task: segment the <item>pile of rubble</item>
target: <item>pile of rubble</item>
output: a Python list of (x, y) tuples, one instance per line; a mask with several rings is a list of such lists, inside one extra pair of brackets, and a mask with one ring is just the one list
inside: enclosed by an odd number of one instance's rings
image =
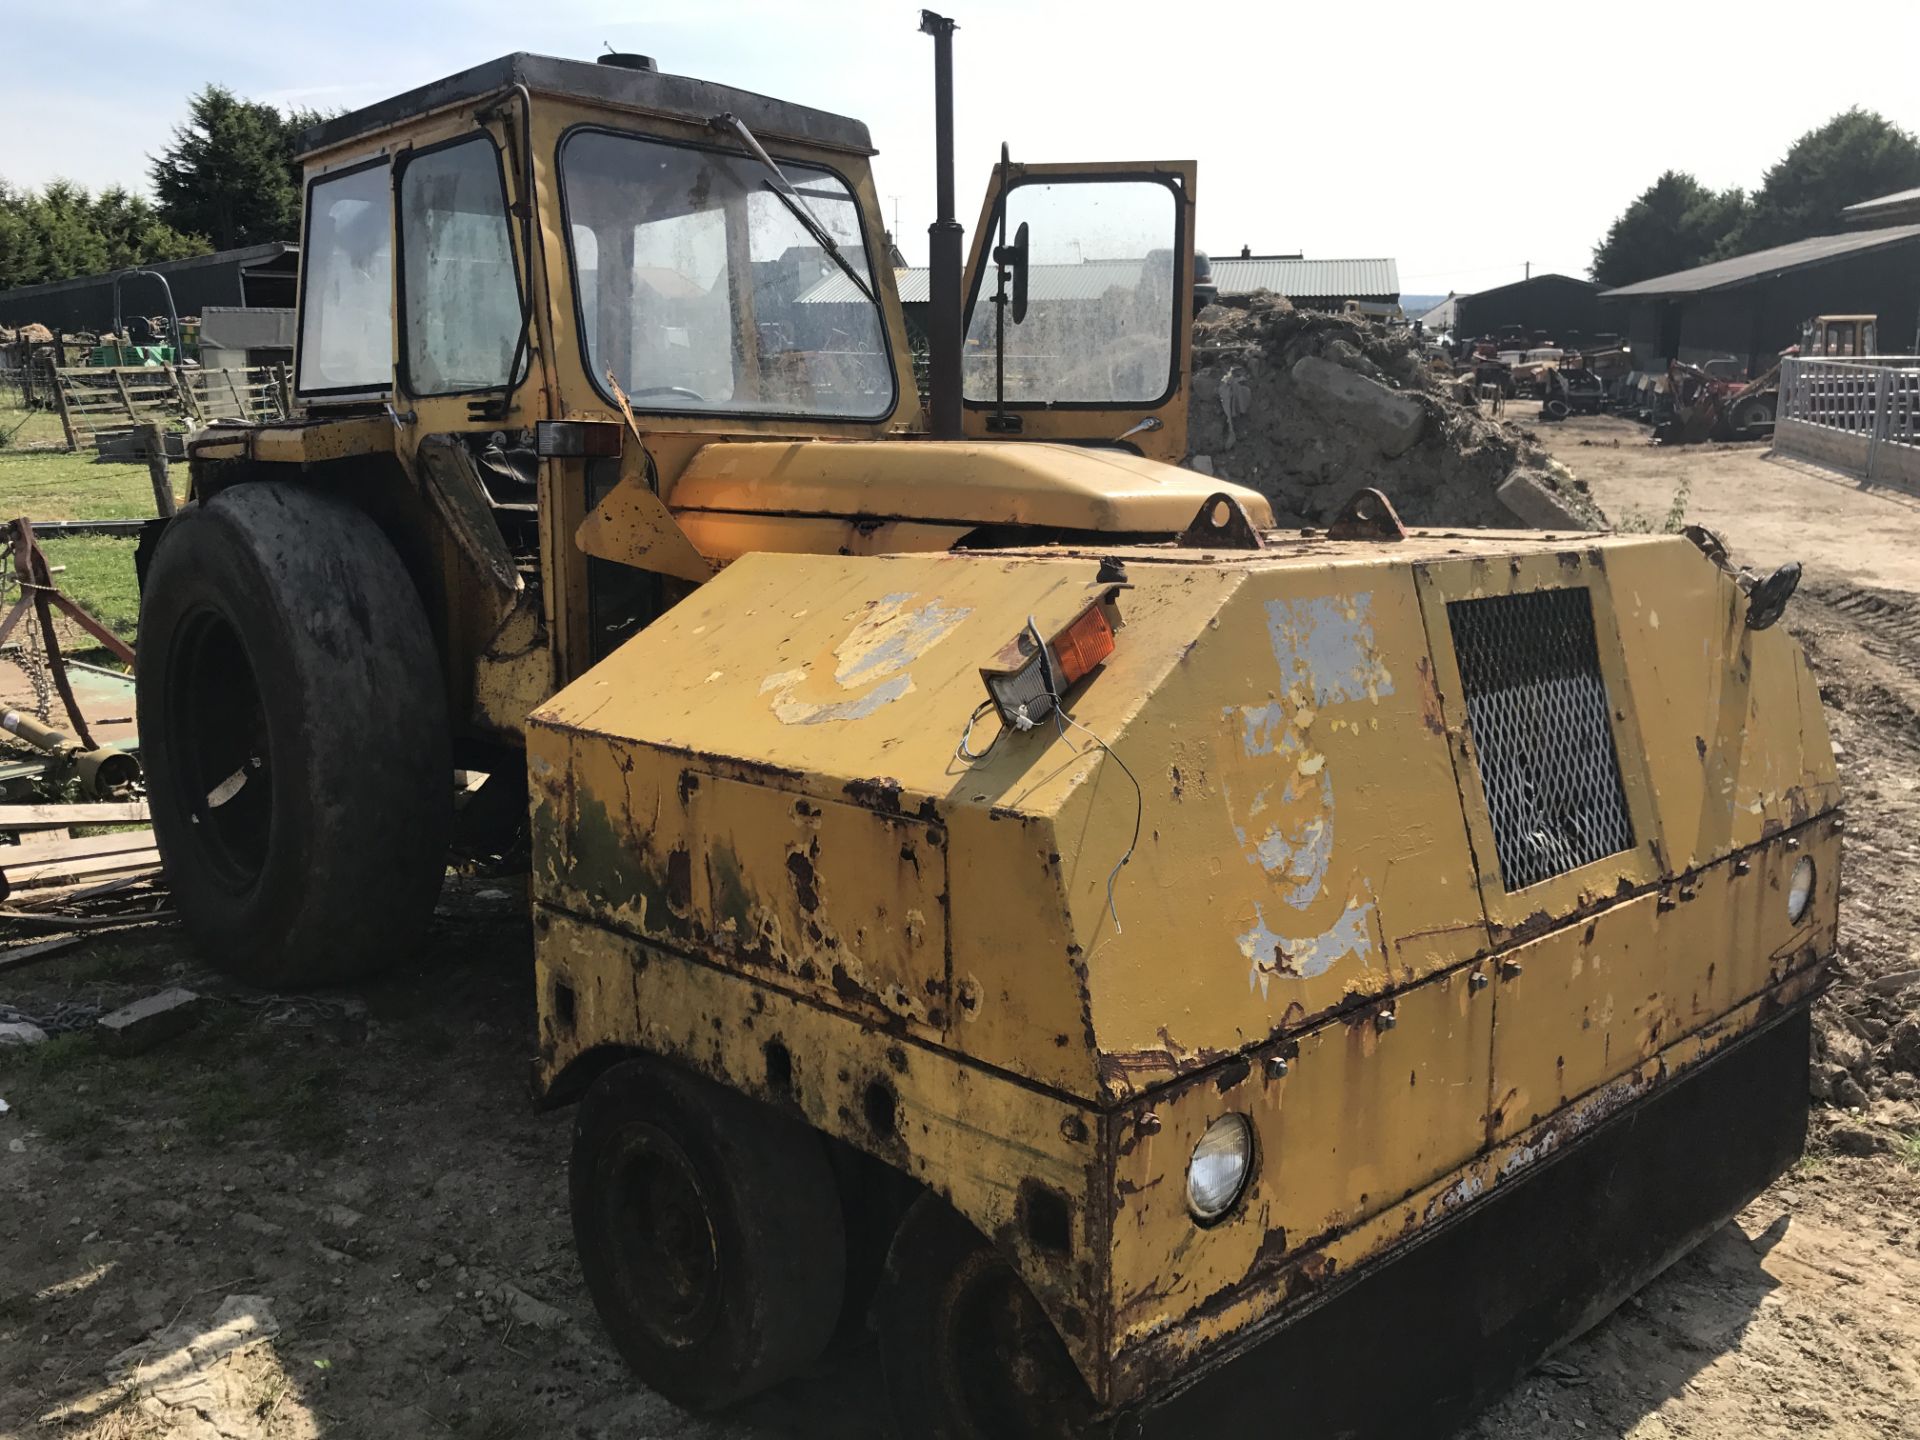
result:
[(1530, 437), (1458, 399), (1453, 380), (1430, 369), (1409, 331), (1389, 328), (1361, 316), (1296, 309), (1281, 296), (1260, 292), (1207, 307), (1196, 320), (1193, 391), (1189, 414), (1189, 466), (1258, 489), (1272, 499), (1277, 515), (1325, 525), (1359, 487), (1379, 488), (1409, 525), (1602, 529), (1608, 522), (1580, 482)]

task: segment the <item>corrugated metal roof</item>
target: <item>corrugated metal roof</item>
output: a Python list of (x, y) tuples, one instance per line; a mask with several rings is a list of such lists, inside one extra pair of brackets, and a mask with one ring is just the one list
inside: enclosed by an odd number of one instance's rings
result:
[(1879, 197), (1873, 198), (1844, 207), (1843, 215), (1863, 215), (1877, 210), (1894, 208), (1920, 200), (1920, 188), (1914, 188)]
[(1642, 298), (1686, 295), (1730, 288), (1789, 271), (1920, 237), (1920, 224), (1817, 237), (1659, 277), (1603, 292), (1603, 298)]
[(1291, 298), (1332, 299), (1398, 297), (1400, 288), (1396, 262), (1392, 259), (1316, 259), (1257, 257), (1212, 257), (1211, 262), (1215, 282), (1221, 295), (1239, 295), (1265, 289)]
[[(1398, 264), (1392, 259), (1344, 260), (1259, 257), (1212, 259), (1213, 277), (1221, 295), (1241, 295), (1264, 289), (1296, 299), (1337, 299), (1399, 296)], [(1033, 265), (1029, 273), (1029, 296), (1034, 301), (1096, 298), (1110, 288), (1132, 289), (1139, 283), (1140, 261), (1092, 261), (1080, 264)], [(800, 296), (799, 303), (853, 303), (861, 299), (849, 280), (837, 271)], [(926, 303), (929, 298), (928, 270), (918, 267), (894, 271), (902, 304)]]
[[(1132, 290), (1139, 284), (1142, 261), (1097, 261), (1078, 264), (1032, 265), (1029, 272), (1029, 300), (1096, 299), (1110, 288)], [(863, 299), (848, 278), (837, 270), (798, 297), (801, 304), (851, 304)], [(926, 303), (930, 297), (929, 271), (916, 266), (894, 271), (901, 303)]]

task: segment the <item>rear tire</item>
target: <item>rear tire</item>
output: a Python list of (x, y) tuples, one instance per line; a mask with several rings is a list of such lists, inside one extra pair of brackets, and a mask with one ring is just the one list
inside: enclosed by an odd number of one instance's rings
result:
[(345, 502), (302, 486), (265, 482), (239, 485), (181, 513), (161, 536), (143, 589), (137, 693), (139, 727), (155, 834), (177, 907), (197, 942), (224, 971), (267, 988), (335, 982), (380, 969), (407, 952), (430, 916), (444, 874), (451, 813), (451, 756), (439, 658), (419, 598), (390, 542), (368, 516)]
[(578, 1108), (569, 1181), (574, 1234), (587, 1288), (618, 1350), (647, 1385), (682, 1406), (700, 1410), (725, 1408), (804, 1371), (825, 1352), (839, 1318), (847, 1270), (844, 1223), (824, 1143), (809, 1127), (719, 1085), (658, 1062), (637, 1059), (613, 1066), (595, 1081)]
[(924, 1195), (907, 1214), (895, 1236), (875, 1318), (886, 1385), (900, 1435), (919, 1440), (1086, 1440), (1101, 1433), (1093, 1398), (1054, 1327), (1012, 1265), (961, 1216), (937, 1196)]

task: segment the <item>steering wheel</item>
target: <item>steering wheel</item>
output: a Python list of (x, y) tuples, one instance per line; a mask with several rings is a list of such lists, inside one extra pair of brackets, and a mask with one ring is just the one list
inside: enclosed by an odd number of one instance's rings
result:
[(660, 395), (677, 395), (693, 400), (701, 404), (708, 403), (703, 395), (686, 387), (674, 385), (665, 385), (633, 390), (628, 392), (629, 398)]

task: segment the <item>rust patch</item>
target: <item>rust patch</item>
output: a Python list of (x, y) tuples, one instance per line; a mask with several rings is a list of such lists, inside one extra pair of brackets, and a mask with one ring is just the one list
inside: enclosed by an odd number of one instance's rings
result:
[(1437, 736), (1445, 736), (1446, 728), (1437, 681), (1430, 658), (1424, 655), (1419, 657), (1416, 666), (1419, 679), (1421, 723), (1431, 733)]
[(819, 898), (814, 867), (808, 855), (802, 851), (796, 850), (789, 853), (786, 866), (797, 899), (802, 909), (810, 914), (818, 910)]
[(666, 869), (666, 898), (669, 909), (676, 915), (685, 916), (690, 913), (692, 906), (692, 869), (690, 852), (684, 848), (675, 848), (668, 854)]

